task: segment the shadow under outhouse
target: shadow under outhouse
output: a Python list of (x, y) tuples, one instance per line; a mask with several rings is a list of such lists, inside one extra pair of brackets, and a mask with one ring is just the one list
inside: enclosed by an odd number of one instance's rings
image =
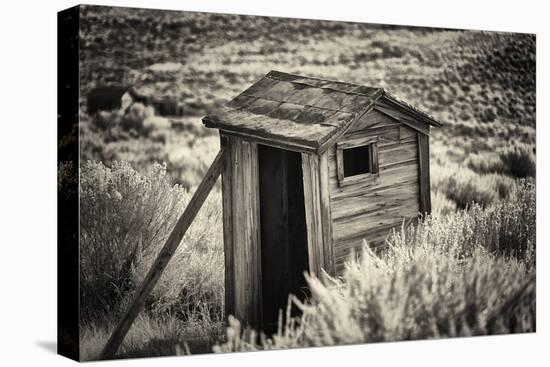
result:
[(222, 181), (226, 291), (226, 314), (235, 316), (247, 324), (272, 333), (277, 322), (279, 308), (285, 309), (290, 292), (303, 299), (307, 294), (304, 271), (320, 276), (324, 271), (331, 275), (340, 275), (351, 252), (360, 251), (364, 238), (372, 246), (382, 245), (390, 229), (431, 210), (429, 171), (429, 126), (441, 126), (438, 121), (408, 104), (395, 98), (383, 89), (272, 71), (219, 110), (203, 119), (206, 126), (219, 129), (225, 156)]

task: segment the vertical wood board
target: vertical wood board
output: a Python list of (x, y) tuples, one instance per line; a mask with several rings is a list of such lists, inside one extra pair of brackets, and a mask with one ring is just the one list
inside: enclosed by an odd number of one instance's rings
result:
[(226, 288), (226, 309), (246, 325), (257, 327), (261, 326), (261, 269), (259, 203), (257, 145), (234, 136), (226, 136), (230, 149), (229, 162), (226, 166), (223, 173), (226, 177), (222, 179), (222, 191), (224, 207), (224, 236), (226, 255), (226, 274), (229, 287)]
[(420, 197), (420, 212), (423, 214), (431, 214), (431, 200), (430, 177), (429, 136), (419, 132), (417, 136), (418, 136), (419, 175)]
[(309, 256), (310, 262), (310, 271), (317, 276), (321, 276), (323, 269), (329, 273), (334, 273), (334, 261), (332, 243), (332, 222), (330, 208), (328, 165), (327, 153), (326, 152), (319, 156), (310, 154), (302, 153), (302, 160), (305, 208), (307, 232)]

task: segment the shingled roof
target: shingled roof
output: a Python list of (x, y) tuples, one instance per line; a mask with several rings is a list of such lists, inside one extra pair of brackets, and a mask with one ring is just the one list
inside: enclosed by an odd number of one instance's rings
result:
[(377, 102), (402, 110), (410, 115), (412, 120), (427, 126), (440, 126), (440, 123), (430, 116), (406, 103), (398, 100), (383, 89), (341, 82), (294, 75), (276, 71), (272, 71), (213, 114), (202, 118), (205, 126), (244, 136), (249, 136), (261, 142), (272, 142), (291, 148), (300, 150), (322, 152), (334, 142), (359, 118), (374, 107)]

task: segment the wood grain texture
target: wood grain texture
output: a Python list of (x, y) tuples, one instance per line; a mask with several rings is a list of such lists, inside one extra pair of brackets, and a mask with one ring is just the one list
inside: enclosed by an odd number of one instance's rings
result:
[(305, 207), (309, 257), (310, 261), (310, 271), (317, 276), (321, 276), (323, 269), (330, 274), (334, 274), (334, 264), (333, 255), (331, 219), (329, 189), (328, 162), (326, 154), (320, 156), (302, 153), (302, 163)]
[(430, 165), (429, 142), (429, 136), (419, 133), (418, 136), (418, 144), (419, 166), (419, 174), (420, 196), (420, 212), (423, 214), (431, 214), (431, 199), (430, 176)]
[(232, 137), (222, 134), (220, 135), (221, 145), (225, 150), (227, 159), (225, 159), (221, 177), (222, 181), (222, 204), (223, 226), (224, 249), (225, 267), (225, 317), (235, 314), (234, 290), (235, 286), (234, 271), (235, 271), (233, 259), (234, 254), (233, 243), (233, 215), (232, 204), (233, 193), (232, 189), (233, 175), (233, 161), (234, 153), (232, 147)]
[(390, 108), (384, 107), (380, 105), (376, 105), (374, 109), (390, 116), (404, 124), (416, 130), (425, 134), (429, 134), (429, 125), (419, 122), (411, 117), (407, 114), (401, 111)]
[(418, 194), (407, 198), (403, 198), (397, 202), (393, 201), (384, 203), (384, 205), (380, 205), (381, 201), (378, 201), (378, 205), (382, 206), (378, 210), (359, 214), (355, 216), (345, 217), (340, 218), (337, 222), (334, 222), (334, 240), (337, 242), (353, 238), (359, 234), (369, 232), (385, 225), (389, 225), (393, 223), (402, 221), (405, 218), (418, 215), (418, 203), (419, 197)]
[(261, 270), (259, 202), (258, 177), (257, 145), (234, 136), (222, 134), (222, 144), (227, 148), (227, 158), (222, 175), (222, 192), (224, 235), (225, 279), (225, 306), (226, 316), (231, 315), (236, 317), (246, 325), (257, 326), (261, 325)]
[(356, 122), (349, 129), (346, 134), (352, 133), (358, 131), (363, 131), (368, 128), (376, 128), (391, 126), (399, 126), (402, 124), (393, 118), (374, 109), (368, 113), (364, 115)]
[(185, 234), (207, 197), (224, 167), (225, 153), (223, 145), (192, 197), (180, 218), (177, 222), (142, 283), (130, 303), (130, 305), (122, 317), (102, 351), (100, 357), (102, 359), (108, 359), (113, 357), (118, 349), (133, 322), (143, 307), (146, 299), (155, 286), (183, 238)]
[[(331, 193), (331, 198), (336, 198), (346, 196), (354, 195), (370, 187), (390, 187), (406, 181), (407, 182), (418, 178), (418, 162), (413, 160), (405, 160), (407, 161), (398, 162), (380, 166), (378, 175), (371, 175), (365, 179), (343, 187), (340, 187), (337, 177), (331, 174), (329, 177), (329, 185)], [(330, 172), (333, 172), (334, 168), (329, 168)], [(379, 158), (381, 154), (379, 151)]]
[[(428, 115), (390, 95), (381, 88), (362, 86), (354, 84), (295, 75), (272, 71), (213, 114), (202, 118), (207, 127), (217, 128), (224, 131), (260, 139), (278, 144), (284, 144), (298, 151), (313, 151), (320, 155), (349, 131), (360, 131), (375, 125), (381, 128), (396, 125), (396, 120), (426, 133), (427, 128), (431, 125), (437, 126), (440, 124)], [(371, 111), (375, 107), (380, 111)]]
[(383, 245), (391, 229), (401, 226), (404, 220), (417, 217), (420, 210), (420, 201), (418, 131), (378, 111), (373, 110), (363, 119), (364, 129), (351, 129), (338, 141), (338, 146), (353, 146), (357, 143), (375, 141), (378, 151), (378, 174), (363, 178), (343, 187), (338, 183), (337, 144), (327, 150), (327, 157), (329, 169), (329, 188), (331, 200), (331, 212), (333, 224), (334, 256), (336, 274), (342, 271), (344, 262), (353, 251), (360, 253), (365, 238), (371, 247)]
[(407, 226), (419, 219), (416, 215), (410, 218), (405, 217), (392, 223), (381, 226), (375, 230), (368, 231), (360, 234), (353, 238), (340, 241), (335, 243), (335, 258), (336, 274), (340, 275), (344, 267), (344, 262), (350, 259), (350, 256), (354, 254), (356, 255), (361, 253), (364, 245), (365, 240), (370, 248), (378, 249), (387, 245), (386, 241), (389, 237), (392, 230), (399, 231), (402, 226)]
[(334, 251), (332, 227), (332, 218), (330, 194), (330, 183), (328, 161), (328, 153), (325, 152), (319, 156), (319, 175), (320, 197), (320, 206), (322, 227), (323, 247), (324, 247), (323, 252), (324, 259), (323, 260), (323, 269), (330, 275), (335, 275)]
[(231, 212), (231, 226), (233, 255), (232, 259), (234, 279), (233, 295), (228, 295), (227, 299), (233, 300), (234, 316), (246, 325), (257, 327), (261, 325), (262, 316), (261, 291), (261, 263), (259, 203), (257, 144), (241, 139), (232, 137), (232, 150), (231, 159), (232, 163), (231, 186), (232, 199)]
[(337, 222), (341, 219), (349, 217), (353, 217), (362, 214), (376, 212), (377, 210), (392, 207), (399, 207), (402, 202), (402, 198), (418, 195), (418, 185), (414, 184), (414, 179), (409, 181), (388, 186), (372, 187), (371, 189), (358, 191), (355, 195), (334, 198), (332, 202), (332, 215), (333, 221)]
[(379, 105), (384, 105), (394, 110), (399, 110), (406, 113), (411, 116), (413, 120), (421, 122), (429, 126), (433, 126), (438, 127), (442, 126), (441, 122), (436, 119), (432, 116), (425, 112), (398, 98), (387, 91), (384, 91), (383, 95), (377, 101)]

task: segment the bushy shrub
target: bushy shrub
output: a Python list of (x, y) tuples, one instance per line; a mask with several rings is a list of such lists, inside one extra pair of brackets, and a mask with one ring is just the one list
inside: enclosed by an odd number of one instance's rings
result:
[[(97, 318), (115, 317), (122, 311), (128, 298), (140, 283), (188, 202), (191, 195), (178, 185), (172, 187), (166, 175), (166, 166), (155, 164), (148, 174), (140, 174), (127, 163), (115, 162), (111, 168), (100, 163), (88, 161), (82, 164), (80, 178), (80, 249), (81, 319), (86, 320)], [(219, 211), (219, 194), (215, 193), (205, 203), (147, 303), (147, 308), (151, 310), (174, 311), (185, 318), (190, 311), (211, 312), (208, 317), (221, 318), (223, 306), (223, 273), (219, 270), (223, 263), (223, 253), (221, 249), (221, 221)], [(195, 309), (189, 310), (188, 304), (196, 305)]]
[(292, 300), (304, 312), (298, 320), (287, 317), (285, 325), (280, 322), (279, 331), (273, 337), (257, 339), (255, 331), (242, 330), (238, 321), (231, 318), (226, 342), (213, 349), (220, 352), (335, 345), (360, 343), (465, 336), (534, 331), (536, 318), (535, 301), (535, 234), (534, 183), (522, 182), (511, 200), (486, 209), (478, 206), (443, 217), (432, 217), (415, 227), (404, 228), (401, 232), (396, 232), (389, 238), (387, 251), (375, 255), (366, 245), (360, 260), (350, 260), (342, 279), (319, 279), (307, 277), (313, 298), (305, 303)]
[(472, 154), (468, 156), (466, 163), (467, 167), (477, 173), (482, 174), (500, 173), (504, 173), (504, 166), (499, 156), (495, 157), (488, 154)]
[(524, 144), (515, 144), (499, 152), (499, 156), (504, 166), (504, 169), (507, 174), (520, 178), (531, 177), (535, 177), (536, 173), (536, 161), (534, 152), (532, 146)]
[(505, 199), (513, 192), (515, 185), (515, 181), (511, 178), (498, 173), (488, 174), (479, 174), (466, 167), (456, 164), (448, 163), (444, 165), (435, 165), (432, 171), (432, 188), (444, 194), (448, 198), (456, 203), (457, 207), (463, 209), (475, 203), (484, 207), (490, 205), (500, 199)]
[(435, 216), (445, 215), (453, 213), (457, 210), (457, 206), (455, 202), (446, 197), (444, 194), (439, 191), (435, 191), (431, 193), (432, 207), (432, 214)]

